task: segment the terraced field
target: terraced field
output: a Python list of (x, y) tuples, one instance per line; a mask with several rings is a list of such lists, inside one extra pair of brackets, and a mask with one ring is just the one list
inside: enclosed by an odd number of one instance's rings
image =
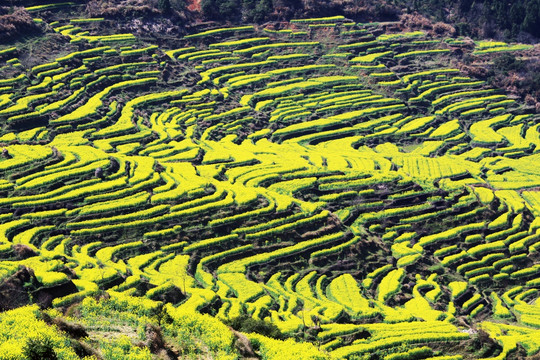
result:
[[(73, 48), (73, 53), (52, 53), (50, 62), (27, 68), (19, 62), (17, 46), (0, 50), (0, 69), (11, 76), (0, 80), (0, 110), (2, 157), (0, 164), (0, 281), (8, 279), (23, 265), (33, 270), (41, 288), (57, 295), (41, 303), (63, 311), (82, 301), (84, 311), (104, 311), (93, 297), (105, 295), (118, 311), (127, 310), (142, 317), (161, 312), (183, 325), (192, 317), (215, 327), (206, 331), (224, 332), (209, 351), (214, 358), (236, 358), (219, 346), (230, 346), (232, 335), (220, 322), (246, 316), (270, 322), (297, 341), (283, 342), (255, 334), (247, 335), (264, 359), (498, 359), (531, 357), (540, 351), (540, 166), (540, 118), (520, 102), (451, 66), (456, 53), (487, 56), (495, 52), (529, 50), (529, 46), (432, 37), (422, 32), (398, 33), (387, 30), (385, 24), (359, 24), (337, 18), (294, 20), (279, 29), (250, 26), (230, 28), (202, 28), (171, 46), (152, 44), (131, 34), (106, 34), (101, 19), (65, 19), (47, 24)], [(21, 340), (10, 334), (1, 336), (0, 355), (23, 356), (13, 343)], [(483, 353), (470, 346), (480, 330), (492, 344)], [(0, 314), (3, 327), (16, 315), (21, 309)], [(66, 347), (58, 358), (75, 358)], [(141, 350), (138, 358), (152, 358)]]

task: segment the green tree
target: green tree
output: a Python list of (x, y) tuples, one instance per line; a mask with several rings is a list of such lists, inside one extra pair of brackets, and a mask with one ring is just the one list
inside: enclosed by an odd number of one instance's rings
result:
[(219, 12), (218, 5), (216, 0), (202, 0), (201, 3), (201, 10), (204, 17), (211, 20), (214, 20), (219, 18)]
[(172, 9), (179, 11), (183, 11), (185, 10), (187, 5), (185, 1), (183, 0), (169, 0), (170, 4)]
[(158, 3), (158, 9), (163, 12), (169, 11), (171, 8), (170, 0), (159, 0)]
[(526, 15), (523, 21), (523, 30), (528, 32), (535, 36), (540, 36), (540, 6), (538, 1), (530, 1), (527, 5), (525, 10)]
[(506, 73), (507, 72), (513, 70), (518, 70), (522, 67), (522, 63), (516, 59), (515, 55), (507, 53), (499, 56), (495, 58), (494, 59), (493, 61), (495, 69)]
[(270, 0), (259, 0), (255, 8), (254, 21), (257, 22), (261, 22), (268, 19), (268, 15), (272, 12), (273, 8), (272, 7), (272, 1)]
[(238, 0), (224, 0), (219, 2), (219, 15), (222, 20), (226, 20), (233, 21), (240, 20), (242, 6)]

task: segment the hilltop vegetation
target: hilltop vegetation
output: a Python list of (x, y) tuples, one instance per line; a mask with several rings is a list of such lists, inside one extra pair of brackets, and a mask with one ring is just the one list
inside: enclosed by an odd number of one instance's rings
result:
[(512, 1), (495, 0), (485, 1), (462, 0), (456, 1), (432, 0), (413, 0), (353, 1), (349, 0), (339, 1), (288, 0), (228, 0), (224, 1), (208, 0), (201, 0), (201, 7), (203, 16), (210, 20), (230, 19), (231, 21), (258, 22), (264, 21), (287, 20), (293, 17), (332, 16), (344, 14), (357, 21), (364, 21), (374, 19), (381, 21), (396, 21), (401, 15), (417, 13), (432, 20), (451, 24), (456, 28), (460, 35), (470, 35), (486, 37), (503, 37), (508, 39), (525, 38), (532, 36), (536, 38), (540, 37), (540, 0)]
[(180, 26), (160, 13), (183, 4), (161, 2), (115, 5), (107, 2), (32, 4), (4, 15), (32, 19), (32, 33), (16, 28), (0, 51), (0, 359), (382, 359), (470, 360), (475, 359), (532, 359), (540, 353), (540, 173), (538, 167), (540, 143), (538, 94), (526, 91), (526, 84), (534, 88), (537, 78), (521, 77), (537, 67), (538, 45), (461, 37), (448, 25), (429, 22), (415, 28), (416, 17), (404, 17), (398, 22), (358, 22), (341, 15), (295, 19), (261, 25), (201, 23)]

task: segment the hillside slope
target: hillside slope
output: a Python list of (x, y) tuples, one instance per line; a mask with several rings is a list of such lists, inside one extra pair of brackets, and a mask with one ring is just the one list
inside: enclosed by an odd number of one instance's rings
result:
[[(512, 54), (517, 62), (538, 57), (538, 46), (449, 36), (432, 31), (400, 31), (400, 23), (356, 23), (342, 16), (291, 20), (286, 23), (232, 26), (199, 25), (181, 38), (164, 22), (119, 22), (104, 18), (80, 18), (80, 5), (66, 3), (26, 8), (43, 33), (0, 48), (0, 112), (2, 156), (0, 170), (0, 358), (103, 359), (199, 358), (326, 359), (532, 359), (540, 351), (540, 272), (539, 119), (535, 106), (473, 75), (474, 69), (491, 66), (503, 54)], [(133, 26), (138, 32), (117, 32), (117, 26)]]

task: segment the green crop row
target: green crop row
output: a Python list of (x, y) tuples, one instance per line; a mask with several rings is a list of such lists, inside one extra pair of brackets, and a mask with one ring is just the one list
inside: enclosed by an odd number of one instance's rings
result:
[(120, 72), (124, 73), (124, 71), (129, 70), (137, 69), (139, 68), (157, 64), (156, 60), (149, 62), (142, 62), (126, 63), (114, 65), (109, 66), (104, 68), (99, 68), (93, 72), (97, 75), (101, 75), (113, 72)]
[(31, 72), (34, 74), (38, 74), (43, 71), (54, 69), (56, 69), (60, 66), (59, 62), (55, 61), (54, 62), (37, 65), (31, 68)]
[(202, 37), (213, 35), (223, 34), (224, 33), (246, 31), (254, 30), (254, 26), (243, 26), (239, 27), (223, 28), (209, 30), (194, 34), (184, 36), (184, 39), (186, 39)]
[(469, 130), (472, 137), (473, 142), (489, 144), (496, 144), (501, 142), (505, 139), (503, 136), (495, 132), (492, 128), (492, 126), (506, 123), (510, 121), (512, 115), (505, 114), (493, 118), (479, 121), (472, 124)]
[[(129, 130), (134, 128), (132, 121), (131, 122), (135, 108), (154, 102), (164, 102), (181, 96), (187, 93), (187, 90), (183, 89), (183, 90), (170, 91), (159, 93), (153, 93), (137, 97), (131, 100), (126, 103), (118, 120), (114, 125), (100, 130), (94, 133), (94, 136), (98, 137), (103, 137), (121, 134)], [(144, 79), (136, 80), (129, 84), (134, 86), (136, 81), (149, 83), (158, 80), (155, 78), (148, 78)]]
[(506, 249), (506, 244), (502, 241), (497, 241), (495, 242), (483, 244), (478, 245), (468, 250), (467, 251), (468, 254), (472, 256), (477, 257), (485, 254), (486, 252), (503, 251)]
[(198, 55), (190, 56), (186, 59), (189, 61), (200, 61), (204, 64), (206, 63), (205, 60), (210, 60), (215, 59), (217, 63), (218, 62), (220, 61), (225, 57), (229, 58), (233, 58), (235, 57), (231, 57), (232, 53), (228, 51), (219, 51), (219, 52), (203, 54)]
[(402, 79), (404, 83), (410, 83), (412, 79), (413, 80), (417, 80), (417, 79), (434, 75), (447, 74), (452, 74), (459, 73), (458, 69), (447, 68), (449, 69), (434, 69), (420, 72), (407, 75), (403, 76)]
[[(354, 180), (348, 180), (338, 181), (327, 183), (323, 183), (322, 184), (320, 180), (319, 190), (324, 191), (332, 191), (345, 190), (358, 189), (362, 189), (374, 184), (381, 182), (387, 182), (396, 179), (392, 176), (374, 176), (369, 178)], [(361, 204), (361, 208), (367, 210), (367, 209), (383, 205), (383, 201), (376, 201), (372, 202), (366, 203)]]
[(299, 212), (288, 217), (280, 218), (248, 227), (243, 227), (234, 229), (232, 233), (238, 233), (242, 234), (259, 232), (279, 226), (286, 224), (295, 222), (299, 220), (308, 218), (305, 213)]
[(84, 299), (92, 296), (96, 294), (99, 290), (98, 285), (92, 282), (84, 280), (73, 280), (73, 281), (79, 290), (79, 292), (62, 297), (54, 299), (52, 305), (55, 307), (59, 307), (68, 306), (76, 302), (82, 301)]
[(69, 186), (61, 187), (60, 189), (52, 191), (51, 192), (33, 196), (14, 199), (13, 206), (16, 207), (24, 207), (37, 206), (81, 198), (87, 196), (95, 196), (101, 192), (104, 191), (104, 192), (125, 186), (125, 179), (118, 179), (106, 182), (102, 182), (98, 179), (90, 179), (92, 180), (82, 181)]
[(358, 108), (365, 108), (371, 105), (376, 105), (380, 106), (385, 105), (392, 105), (400, 102), (399, 100), (392, 98), (383, 98), (382, 95), (372, 95), (368, 96), (360, 96), (356, 99), (340, 101), (332, 105), (321, 107), (316, 110), (318, 114), (323, 114), (326, 112), (332, 114), (340, 110), (347, 110), (351, 111)]
[(249, 244), (250, 245), (246, 245), (238, 247), (221, 252), (210, 255), (202, 258), (199, 264), (201, 266), (206, 266), (208, 263), (220, 260), (222, 260), (230, 256), (233, 256), (247, 251), (253, 249), (253, 245)]
[(190, 252), (202, 249), (206, 250), (207, 249), (234, 241), (238, 241), (239, 239), (238, 233), (209, 239), (200, 240), (195, 243), (191, 244), (187, 246), (182, 250), (185, 252)]
[[(154, 77), (152, 78), (148, 78), (126, 81), (114, 84), (106, 88), (97, 94), (93, 96), (83, 105), (79, 107), (74, 111), (59, 118), (50, 121), (51, 124), (59, 124), (70, 123), (74, 121), (80, 121), (89, 116), (93, 115), (103, 104), (103, 100), (109, 96), (114, 91), (129, 88), (127, 87), (136, 86), (147, 85), (158, 80), (158, 79)], [(105, 79), (105, 75), (101, 78)]]
[(248, 54), (252, 54), (263, 50), (274, 49), (279, 49), (291, 47), (308, 47), (317, 46), (321, 43), (314, 41), (316, 42), (301, 42), (279, 43), (274, 43), (258, 45), (253, 46), (248, 48), (236, 50), (232, 53), (245, 55)]
[(26, 96), (17, 99), (15, 104), (7, 108), (0, 111), (0, 115), (13, 115), (20, 111), (24, 111), (28, 109), (32, 103), (45, 99), (58, 93), (54, 91), (52, 92)]
[(431, 208), (433, 206), (428, 203), (426, 203), (406, 207), (388, 208), (381, 211), (369, 213), (362, 214), (362, 219), (365, 221), (371, 221), (383, 218), (398, 216), (400, 217), (406, 214), (409, 214), (417, 212), (422, 212)]
[(218, 273), (237, 272), (245, 273), (247, 267), (256, 264), (268, 262), (281, 257), (292, 255), (296, 253), (306, 251), (314, 247), (319, 247), (327, 245), (343, 239), (343, 233), (334, 233), (318, 238), (301, 242), (294, 245), (279, 249), (274, 251), (258, 254), (238, 260), (222, 265), (218, 269)]
[(323, 258), (327, 256), (333, 255), (340, 252), (351, 248), (351, 246), (360, 241), (361, 237), (355, 236), (354, 238), (348, 241), (330, 248), (325, 249), (313, 252), (310, 256), (312, 259)]
[(353, 317), (358, 318), (369, 318), (379, 315), (378, 311), (370, 307), (370, 303), (369, 300), (361, 295), (359, 286), (355, 279), (349, 274), (345, 274), (336, 278), (327, 286), (326, 291), (329, 300), (343, 305), (353, 312)]
[(80, 67), (57, 74), (52, 77), (52, 81), (58, 83), (63, 81), (67, 82), (67, 80), (65, 79), (72, 77), (73, 75), (80, 74), (80, 73), (87, 74), (88, 69), (85, 64), (80, 66)]
[(158, 218), (158, 220), (163, 221), (176, 220), (181, 219), (185, 217), (191, 217), (195, 216), (211, 211), (216, 211), (225, 207), (233, 205), (235, 202), (232, 193), (228, 193), (226, 197), (220, 200), (213, 202), (206, 203), (202, 205), (177, 211), (174, 210), (175, 206), (171, 207), (171, 213)]
[(176, 187), (170, 190), (165, 191), (157, 193), (154, 193), (154, 194), (151, 199), (152, 204), (158, 204), (180, 199), (185, 193), (185, 190), (180, 186), (176, 186)]
[[(334, 126), (337, 124), (350, 124), (366, 116), (373, 115), (383, 112), (397, 110), (405, 108), (405, 105), (400, 104), (386, 106), (369, 108), (345, 113), (329, 117), (303, 123), (294, 124), (284, 128), (275, 131), (273, 136), (289, 136), (298, 133), (302, 133), (307, 131), (312, 132), (319, 132), (327, 127)], [(369, 123), (367, 127), (365, 122), (359, 125), (368, 128), (369, 128)]]
[(486, 89), (484, 90), (473, 90), (454, 93), (448, 94), (440, 97), (432, 102), (432, 105), (435, 106), (445, 102), (448, 100), (452, 100), (456, 98), (459, 98), (469, 96), (473, 96), (489, 94), (495, 92), (495, 90), (493, 89)]
[(273, 228), (252, 233), (246, 233), (245, 237), (247, 241), (248, 240), (258, 239), (262, 238), (267, 237), (281, 233), (285, 231), (315, 223), (326, 219), (329, 215), (329, 211), (323, 211), (311, 217), (300, 219), (290, 223), (286, 223), (282, 225), (271, 227)]
[(433, 49), (429, 50), (420, 50), (412, 51), (395, 55), (394, 57), (398, 59), (406, 57), (408, 57), (420, 55), (428, 55), (445, 53), (449, 53), (451, 51), (448, 49)]
[(7, 47), (9, 48), (1, 49), (0, 52), (0, 56), (7, 55), (7, 54), (15, 52), (18, 49), (15, 47)]
[(493, 302), (493, 312), (495, 317), (502, 318), (508, 318), (512, 317), (512, 315), (509, 310), (505, 307), (502, 301), (499, 297), (495, 292), (491, 292), (490, 296)]
[(223, 72), (227, 72), (227, 71), (240, 69), (241, 70), (246, 70), (255, 67), (263, 67), (266, 65), (274, 64), (276, 61), (265, 60), (265, 61), (250, 63), (245, 63), (228, 65), (220, 66), (212, 68), (200, 73), (202, 78), (199, 82), (199, 84), (209, 81), (211, 76)]
[[(326, 93), (320, 94), (312, 94), (308, 95), (306, 99), (300, 100), (296, 102), (297, 104), (307, 108), (314, 108), (319, 106), (328, 105), (343, 101), (361, 99), (372, 95), (372, 90), (357, 90), (355, 91), (339, 92), (334, 92), (327, 94)], [(299, 79), (303, 81), (303, 78)]]
[[(104, 43), (127, 42), (132, 42), (138, 40), (133, 34), (127, 33), (125, 34), (117, 34), (101, 36), (93, 36), (79, 35), (75, 35), (73, 40), (77, 41), (78, 40), (87, 40), (90, 44), (99, 42)], [(111, 49), (106, 51), (105, 53), (112, 52), (116, 53), (116, 51)]]
[(534, 47), (533, 45), (521, 44), (514, 44), (516, 45), (502, 46), (494, 46), (489, 48), (481, 47), (480, 46), (480, 50), (475, 50), (472, 55), (478, 55), (496, 52), (522, 51), (527, 50), (533, 49)]
[(436, 111), (435, 114), (453, 113), (454, 112), (463, 110), (467, 110), (473, 107), (484, 104), (492, 100), (497, 100), (506, 98), (506, 95), (490, 95), (492, 96), (481, 97), (469, 99), (453, 103), (447, 106), (442, 109)]
[(511, 253), (513, 253), (525, 251), (529, 249), (540, 241), (540, 232), (538, 231), (534, 234), (532, 234), (514, 242), (507, 242), (508, 245), (509, 243), (509, 249)]
[(472, 306), (482, 299), (482, 297), (480, 294), (476, 293), (469, 299), (463, 303), (462, 307), (464, 310), (465, 311), (469, 310)]
[[(93, 55), (100, 54), (107, 50), (112, 49), (108, 46), (101, 46), (103, 47), (99, 47), (81, 51), (71, 53), (65, 56), (56, 59), (56, 62), (59, 63), (72, 60), (75, 58), (80, 58), (87, 57)], [(39, 69), (42, 70), (44, 69)]]
[(12, 116), (7, 119), (8, 123), (14, 123), (29, 122), (29, 121), (34, 119), (40, 115), (38, 112), (29, 112), (31, 113), (26, 113), (18, 115)]
[(189, 59), (190, 57), (202, 55), (213, 54), (220, 53), (220, 49), (206, 49), (208, 50), (204, 50), (192, 51), (184, 52), (175, 58), (178, 60), (182, 60)]
[(291, 19), (290, 22), (293, 23), (309, 23), (328, 22), (337, 21), (341, 20), (345, 20), (345, 17), (341, 15), (337, 16), (327, 17), (316, 18), (300, 19)]
[(150, 299), (155, 300), (159, 299), (161, 295), (175, 288), (175, 285), (171, 282), (167, 282), (165, 283), (160, 285), (147, 291), (146, 293), (146, 297)]
[(83, 87), (75, 91), (70, 95), (64, 99), (48, 104), (44, 104), (36, 107), (37, 114), (43, 115), (51, 112), (60, 110), (72, 104), (77, 101), (85, 94), (86, 88)]
[[(212, 220), (208, 222), (208, 226), (215, 227), (229, 224), (234, 223), (247, 219), (253, 219), (266, 214), (270, 213), (274, 211), (276, 206), (274, 202), (270, 202), (266, 207), (260, 208), (255, 210), (244, 212), (243, 213), (227, 217), (224, 217)], [(241, 228), (237, 228), (238, 231)]]
[(51, 77), (52, 80), (52, 76), (62, 73), (65, 70), (66, 66), (58, 66), (60, 67), (52, 68), (53, 69), (43, 71), (35, 75), (40, 80), (41, 80), (46, 77)]
[[(312, 78), (308, 80), (291, 83), (277, 86), (258, 91), (250, 95), (243, 96), (240, 103), (244, 105), (252, 104), (256, 100), (260, 98), (275, 97), (291, 95), (294, 92), (315, 89), (319, 89), (339, 83), (351, 83), (358, 79), (356, 76), (330, 76), (328, 77), (324, 77)], [(316, 68), (324, 68), (328, 69), (336, 67), (331, 63), (330, 65), (311, 65), (303, 67), (281, 69), (273, 72), (276, 75), (289, 72), (299, 72)]]
[[(182, 227), (179, 225), (174, 226), (174, 227), (166, 229), (148, 232), (144, 234), (144, 238), (153, 239), (160, 239), (166, 237), (172, 236), (181, 232)], [(162, 247), (162, 250), (168, 250), (164, 247)], [(175, 245), (179, 244), (177, 243), (178, 244), (173, 244)]]
[(452, 264), (456, 262), (458, 262), (470, 256), (469, 255), (466, 251), (461, 251), (460, 253), (452, 255), (449, 255), (445, 257), (441, 260), (441, 263), (446, 266), (450, 266)]
[(26, 225), (31, 223), (30, 220), (26, 219), (19, 219), (17, 220), (10, 221), (8, 222), (0, 225), (0, 243), (10, 243), (9, 239), (8, 238), (12, 232), (13, 232), (18, 228)]
[(231, 288), (238, 299), (241, 303), (249, 302), (255, 299), (264, 293), (262, 286), (247, 279), (244, 274), (238, 273), (222, 273), (218, 275), (218, 279)]
[(338, 358), (348, 358), (355, 355), (366, 353), (373, 353), (388, 348), (396, 346), (418, 344), (436, 342), (463, 341), (469, 338), (468, 334), (459, 332), (451, 333), (442, 333), (432, 332), (434, 333), (412, 334), (407, 334), (391, 337), (390, 336), (385, 338), (367, 343), (360, 343), (341, 347), (331, 352), (332, 355)]
[(126, 221), (131, 221), (139, 219), (145, 219), (160, 215), (169, 211), (170, 205), (158, 205), (151, 208), (131, 213), (104, 218), (82, 221), (69, 223), (65, 224), (67, 229), (77, 229), (92, 226), (102, 225), (113, 224)]
[(373, 53), (361, 56), (355, 57), (352, 59), (348, 61), (351, 63), (372, 63), (382, 57), (392, 54), (392, 52), (390, 51), (384, 51), (386, 52), (381, 52)]
[(412, 101), (418, 101), (422, 100), (426, 97), (441, 92), (449, 91), (450, 90), (459, 89), (463, 87), (472, 87), (485, 84), (485, 81), (473, 81), (475, 82), (459, 83), (455, 83), (431, 88), (423, 92), (416, 97), (409, 99)]
[[(501, 259), (505, 259), (505, 255), (502, 253), (496, 253), (494, 254), (490, 254), (485, 256), (481, 259), (477, 261), (474, 261), (468, 262), (458, 266), (456, 270), (460, 273), (462, 274), (473, 269), (478, 267), (479, 266), (486, 266), (490, 264), (495, 263)], [(496, 268), (495, 265), (494, 268)]]
[(420, 31), (413, 31), (415, 32), (410, 32), (391, 34), (383, 34), (377, 37), (377, 40), (382, 41), (390, 41), (401, 40), (403, 39), (408, 40), (412, 38), (416, 38), (425, 36), (426, 35), (424, 32)]
[(106, 20), (103, 18), (81, 18), (79, 19), (69, 19), (70, 23), (91, 23), (100, 22)]
[[(201, 193), (205, 196), (184, 202), (181, 202), (175, 205), (171, 209), (171, 211), (177, 211), (192, 208), (210, 203), (221, 200), (226, 197), (229, 193), (223, 189), (219, 189), (211, 194)], [(199, 196), (199, 193), (195, 194)]]
[(270, 41), (270, 38), (266, 37), (260, 37), (256, 38), (253, 38), (243, 39), (231, 41), (216, 43), (210, 44), (209, 46), (210, 48), (217, 47), (223, 47), (227, 48), (245, 45), (248, 45), (256, 43), (266, 42)]
[(111, 262), (113, 257), (115, 253), (127, 250), (137, 249), (143, 245), (142, 241), (136, 241), (134, 242), (126, 243), (114, 246), (105, 247), (98, 250), (95, 256), (99, 260), (104, 264), (108, 262)]
[(474, 318), (475, 317), (485, 308), (485, 305), (483, 304), (481, 304), (478, 306), (470, 312), (470, 317)]
[(158, 46), (156, 45), (152, 45), (144, 48), (129, 50), (125, 50), (120, 52), (120, 56), (137, 56), (148, 53), (152, 52), (157, 49), (158, 49)]
[(120, 292), (110, 290), (106, 293), (111, 297), (106, 301), (108, 302), (107, 306), (110, 306), (116, 309), (120, 309), (126, 311), (130, 311), (140, 315), (148, 316), (152, 316), (158, 314), (161, 310), (162, 306), (162, 302), (155, 301), (142, 297), (132, 297)]
[(370, 47), (378, 44), (378, 41), (374, 40), (373, 41), (359, 42), (348, 44), (342, 45), (338, 45), (338, 49), (341, 50), (348, 50), (361, 48), (366, 47)]
[(471, 277), (472, 278), (477, 277), (480, 275), (488, 274), (490, 275), (494, 273), (495, 269), (491, 266), (486, 266), (478, 268), (477, 268), (467, 271), (464, 275), (465, 277), (470, 279), (472, 281)]
[(487, 242), (492, 242), (500, 240), (504, 240), (507, 245), (514, 241), (515, 241), (519, 238), (516, 238), (516, 233), (519, 229), (520, 228), (520, 224), (515, 224), (511, 227), (491, 234), (486, 235), (485, 238)]
[(77, 5), (73, 2), (64, 2), (60, 3), (54, 3), (52, 4), (38, 5), (24, 8), (29, 12), (33, 12), (47, 10), (51, 10), (57, 8), (65, 7), (75, 5)]
[(99, 160), (90, 163), (87, 165), (67, 170), (61, 171), (57, 171), (54, 173), (48, 175), (40, 176), (37, 178), (18, 185), (18, 188), (27, 190), (36, 189), (40, 187), (59, 182), (60, 181), (75, 177), (83, 176), (87, 174), (93, 174), (98, 167), (105, 168), (110, 164), (109, 160)]
[(186, 52), (189, 52), (196, 49), (195, 47), (187, 47), (183, 48), (166, 51), (165, 52), (170, 58), (174, 60), (178, 54), (182, 54)]
[(222, 113), (210, 115), (210, 116), (205, 117), (205, 121), (220, 122), (221, 122), (225, 119), (231, 116), (235, 117), (239, 115), (245, 114), (251, 111), (251, 108), (246, 106), (242, 106), (244, 107), (235, 108)]
[(339, 25), (335, 23), (322, 23), (320, 24), (310, 24), (307, 26), (311, 29), (312, 28), (322, 28), (335, 27)]
[(403, 352), (388, 355), (384, 357), (384, 360), (406, 360), (421, 359), (426, 358), (432, 355), (434, 351), (430, 347), (424, 346), (425, 347), (416, 348)]
[(516, 271), (510, 274), (511, 279), (519, 279), (524, 277), (528, 277), (535, 276), (539, 274), (540, 274), (540, 265), (537, 264), (530, 267)]
[(26, 90), (30, 92), (35, 91), (43, 90), (48, 87), (51, 83), (52, 82), (52, 78), (50, 77), (45, 77), (39, 84), (32, 86), (28, 87)]
[(383, 303), (387, 300), (392, 296), (398, 292), (401, 287), (401, 281), (404, 277), (406, 275), (404, 269), (395, 269), (386, 274), (385, 276), (381, 281), (377, 290), (377, 299)]
[(81, 236), (86, 236), (94, 234), (97, 234), (109, 231), (114, 231), (134, 228), (138, 228), (147, 226), (152, 225), (159, 222), (175, 220), (180, 214), (176, 213), (166, 214), (158, 217), (147, 219), (138, 220), (125, 223), (106, 225), (94, 228), (81, 229), (77, 230), (72, 230), (71, 233), (72, 235)]
[(485, 225), (482, 221), (478, 223), (475, 223), (458, 226), (454, 228), (447, 230), (443, 232), (425, 236), (419, 239), (418, 245), (423, 246), (432, 244), (436, 242), (454, 238), (466, 232), (475, 231), (479, 231), (483, 229)]

